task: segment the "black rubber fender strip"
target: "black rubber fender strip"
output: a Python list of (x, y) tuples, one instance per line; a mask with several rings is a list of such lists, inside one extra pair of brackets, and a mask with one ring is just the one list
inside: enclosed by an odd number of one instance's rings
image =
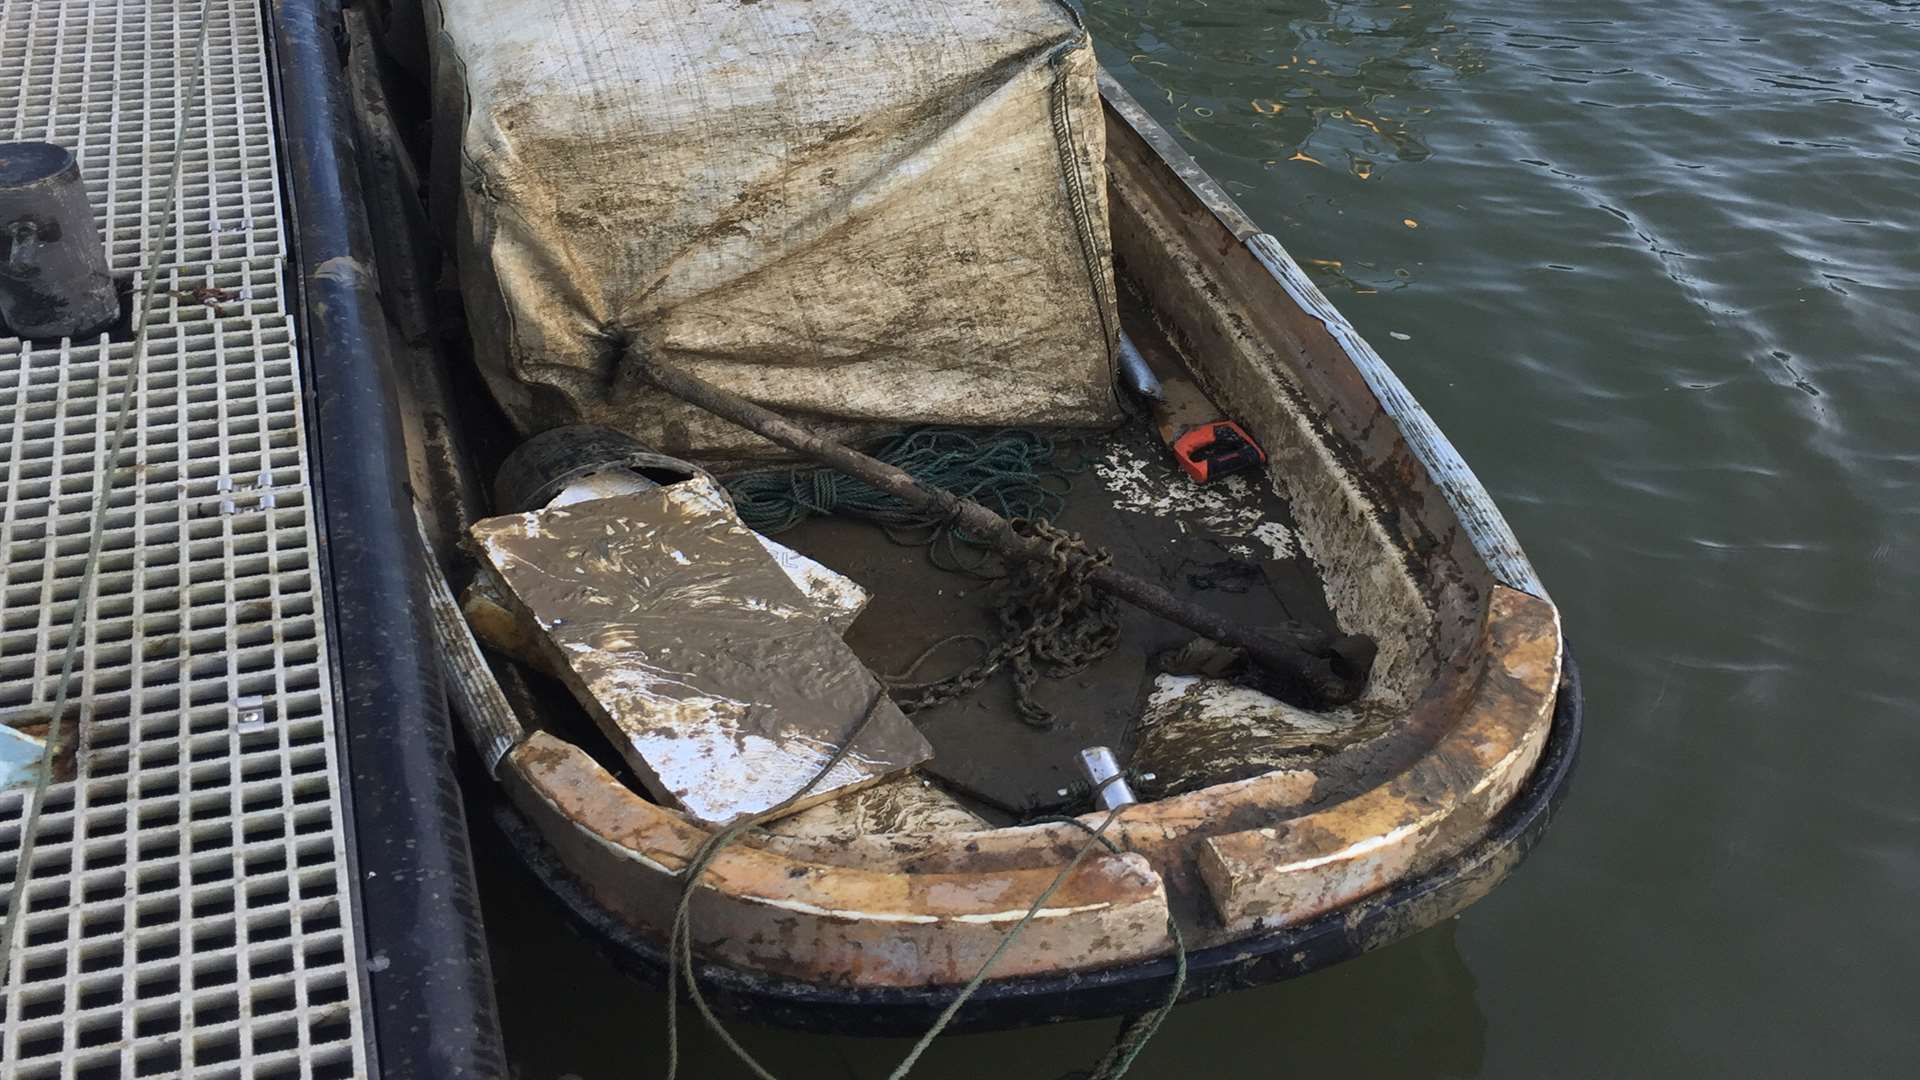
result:
[(360, 189), (344, 71), (340, 0), (270, 0), (276, 112), (294, 237), (295, 292), (317, 508), (336, 704), (347, 770), (356, 896), (353, 907), (372, 1028), (369, 1048), (377, 1074), (395, 1077), (502, 1077), (507, 1074), (444, 693), (428, 626), (393, 365), (377, 294), (373, 245)]

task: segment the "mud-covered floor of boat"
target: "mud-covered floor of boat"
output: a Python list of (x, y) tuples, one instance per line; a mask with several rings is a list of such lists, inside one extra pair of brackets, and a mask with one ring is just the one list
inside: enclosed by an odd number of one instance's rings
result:
[[(1077, 445), (1087, 465), (1074, 474), (1063, 511), (1054, 522), (1111, 552), (1116, 566), (1150, 578), (1235, 620), (1258, 626), (1294, 619), (1330, 628), (1333, 624), (1318, 577), (1294, 544), (1292, 514), (1263, 471), (1248, 472), (1200, 487), (1184, 475), (1144, 418)], [(935, 748), (935, 759), (925, 770), (937, 781), (1002, 822), (1060, 803), (1059, 790), (1079, 780), (1074, 758), (1081, 747), (1108, 745), (1127, 761), (1131, 737), (1156, 673), (1154, 657), (1193, 639), (1191, 632), (1121, 604), (1121, 639), (1116, 650), (1078, 675), (1040, 681), (1034, 697), (1056, 717), (1052, 730), (1036, 730), (1015, 711), (1012, 675), (1004, 670), (967, 697), (915, 713), (914, 720)], [(780, 541), (857, 580), (873, 597), (845, 639), (867, 664), (882, 675), (901, 673), (939, 640), (963, 633), (994, 640), (993, 581), (937, 568), (924, 547), (901, 546), (872, 524), (838, 517), (813, 519), (777, 536)], [(983, 651), (979, 644), (958, 641), (942, 647), (915, 674), (916, 681), (943, 677), (969, 666)]]

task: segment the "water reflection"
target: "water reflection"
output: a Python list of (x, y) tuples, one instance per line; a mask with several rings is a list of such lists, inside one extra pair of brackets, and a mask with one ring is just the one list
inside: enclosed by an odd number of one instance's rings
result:
[(1208, 1076), (1234, 1077), (1333, 1075), (1389, 1080), (1480, 1075), (1485, 1060), (1488, 1024), (1480, 1006), (1477, 984), (1456, 941), (1456, 920), (1447, 920), (1384, 951), (1369, 954), (1302, 979), (1186, 1006), (1172, 1014), (1141, 1063), (1141, 1077), (1185, 1076), (1203, 1047)]
[(1430, 107), (1410, 99), (1432, 80), (1469, 77), (1484, 69), (1485, 53), (1456, 30), (1447, 4), (1433, 0), (1354, 2), (1331, 0), (1216, 0), (1198, 6), (1193, 0), (1130, 0), (1102, 4), (1088, 16), (1105, 63), (1135, 88), (1148, 83), (1162, 100), (1152, 104), (1187, 141), (1243, 157), (1251, 150), (1268, 169), (1291, 162), (1324, 166), (1366, 181), (1398, 163), (1420, 161), (1432, 153), (1418, 131)]

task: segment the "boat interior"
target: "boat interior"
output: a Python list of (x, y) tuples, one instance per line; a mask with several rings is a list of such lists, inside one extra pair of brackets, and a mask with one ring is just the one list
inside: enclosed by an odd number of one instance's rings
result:
[[(1207, 605), (1225, 618), (1248, 625), (1287, 623), (1338, 632), (1319, 573), (1296, 539), (1298, 528), (1286, 496), (1258, 470), (1199, 486), (1181, 470), (1144, 410), (1113, 431), (1034, 431), (1058, 471), (1043, 479), (1060, 497), (1052, 522), (1112, 556), (1114, 565)], [(1018, 712), (1013, 670), (1003, 666), (971, 693), (915, 711), (912, 718), (935, 752), (919, 773), (986, 824), (1009, 826), (1039, 815), (1077, 812), (1089, 804), (1088, 783), (1075, 764), (1080, 749), (1107, 745), (1126, 763), (1141, 759), (1143, 718), (1167, 663), (1196, 637), (1192, 631), (1122, 604), (1116, 645), (1081, 671), (1034, 681), (1032, 699), (1052, 716), (1045, 726), (1027, 722)], [(783, 544), (852, 579), (870, 598), (843, 637), (862, 662), (891, 682), (929, 683), (970, 667), (1000, 634), (994, 607), (1007, 573), (1004, 559), (928, 529), (900, 530), (852, 515), (819, 513), (773, 535)], [(1391, 727), (1392, 710), (1371, 702), (1321, 718), (1291, 713), (1305, 727), (1274, 726), (1265, 741), (1249, 740), (1243, 713), (1224, 708), (1205, 726), (1146, 744), (1152, 760), (1130, 769), (1133, 789), (1148, 796), (1233, 780), (1291, 763), (1304, 765)], [(602, 765), (644, 792), (604, 736), (559, 682), (533, 673), (543, 692), (542, 720), (593, 753)], [(875, 802), (864, 825), (893, 833), (913, 830), (912, 808)], [(1141, 306), (1122, 309), (1141, 316), (1131, 332), (1143, 348), (1175, 352)], [(889, 810), (905, 816), (891, 827), (871, 816)]]

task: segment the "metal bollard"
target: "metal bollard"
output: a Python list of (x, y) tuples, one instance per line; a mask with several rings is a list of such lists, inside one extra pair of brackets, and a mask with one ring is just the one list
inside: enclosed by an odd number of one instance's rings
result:
[(77, 163), (70, 151), (46, 142), (0, 143), (0, 316), (13, 334), (25, 338), (79, 338), (104, 331), (118, 319), (120, 304)]

